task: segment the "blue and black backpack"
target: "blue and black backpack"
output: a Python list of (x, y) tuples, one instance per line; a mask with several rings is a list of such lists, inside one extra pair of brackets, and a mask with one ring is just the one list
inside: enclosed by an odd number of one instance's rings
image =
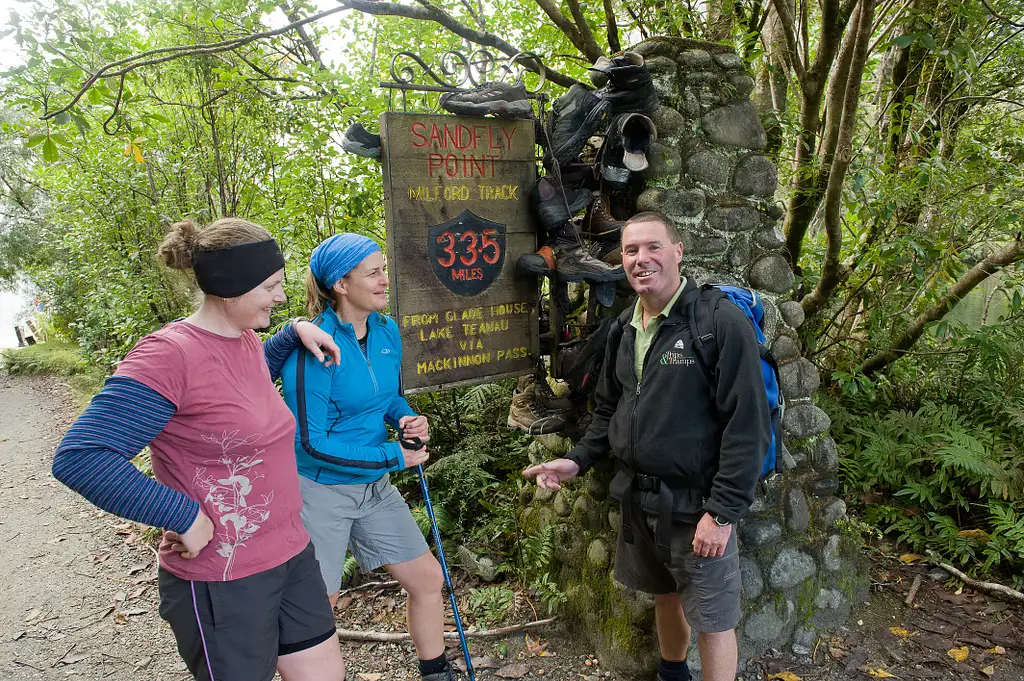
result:
[(754, 291), (736, 286), (704, 284), (700, 287), (699, 295), (693, 296), (684, 313), (691, 324), (695, 355), (711, 386), (712, 400), (715, 401), (717, 388), (714, 378), (719, 349), (714, 334), (713, 315), (723, 300), (738, 307), (751, 322), (758, 342), (764, 386), (771, 415), (772, 436), (760, 476), (762, 486), (769, 476), (783, 472), (783, 462), (780, 453), (782, 438), (781, 426), (785, 405), (781, 391), (778, 365), (767, 345), (764, 329), (765, 320), (764, 307), (760, 296)]

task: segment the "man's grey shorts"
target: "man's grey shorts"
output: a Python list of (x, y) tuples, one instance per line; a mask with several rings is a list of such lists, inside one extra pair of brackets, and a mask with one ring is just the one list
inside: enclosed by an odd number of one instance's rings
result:
[(630, 544), (624, 541), (620, 532), (616, 551), (614, 576), (617, 581), (632, 589), (651, 594), (678, 593), (688, 623), (697, 631), (711, 633), (727, 631), (736, 627), (741, 619), (740, 594), (741, 579), (735, 525), (732, 529), (724, 555), (713, 558), (704, 558), (694, 553), (692, 545), (696, 524), (673, 522), (669, 563), (660, 558), (655, 546), (655, 536), (658, 520), (657, 516), (636, 511), (633, 529), (634, 542)]
[(429, 550), (408, 506), (386, 475), (374, 483), (349, 485), (325, 485), (300, 476), (300, 488), (303, 501), (302, 520), (314, 544), (327, 592), (333, 594), (340, 589), (346, 552), (349, 548), (363, 570), (370, 571), (387, 564), (397, 564), (417, 558)]

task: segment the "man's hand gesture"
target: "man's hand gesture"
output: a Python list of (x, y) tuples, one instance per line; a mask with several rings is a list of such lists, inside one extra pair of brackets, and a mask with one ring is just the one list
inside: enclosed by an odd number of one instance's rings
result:
[(565, 458), (561, 458), (530, 467), (523, 471), (523, 475), (527, 478), (536, 478), (536, 485), (541, 488), (557, 490), (561, 488), (561, 483), (576, 476), (580, 470), (579, 465), (573, 461)]
[(693, 542), (694, 553), (703, 557), (719, 557), (724, 555), (732, 529), (732, 525), (720, 525), (706, 512), (697, 525)]

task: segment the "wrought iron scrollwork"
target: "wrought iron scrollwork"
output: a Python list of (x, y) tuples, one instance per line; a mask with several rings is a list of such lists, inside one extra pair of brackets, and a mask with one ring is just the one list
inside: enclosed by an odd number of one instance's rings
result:
[[(536, 96), (543, 88), (546, 82), (545, 68), (539, 56), (530, 52), (518, 53), (509, 59), (499, 60), (488, 50), (478, 49), (468, 55), (453, 49), (440, 55), (436, 68), (432, 67), (417, 54), (407, 51), (397, 52), (390, 62), (390, 74), (393, 81), (380, 83), (382, 87), (408, 91), (445, 92), (471, 88), (488, 82), (502, 82), (510, 85), (523, 84), (530, 95)], [(527, 78), (532, 73), (535, 77)]]

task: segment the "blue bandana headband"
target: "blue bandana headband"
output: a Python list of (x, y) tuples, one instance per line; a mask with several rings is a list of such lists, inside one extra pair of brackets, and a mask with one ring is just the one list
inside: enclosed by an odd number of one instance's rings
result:
[(323, 288), (328, 291), (342, 278), (367, 257), (381, 250), (376, 242), (365, 236), (352, 233), (343, 233), (332, 236), (321, 243), (313, 250), (309, 265), (311, 271)]

